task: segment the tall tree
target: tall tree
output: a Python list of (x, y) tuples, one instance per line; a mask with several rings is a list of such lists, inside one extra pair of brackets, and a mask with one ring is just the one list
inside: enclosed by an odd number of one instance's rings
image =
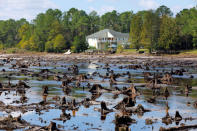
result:
[(131, 46), (135, 46), (133, 47), (138, 49), (143, 45), (139, 42), (141, 42), (141, 36), (143, 21), (142, 16), (144, 12), (140, 12), (136, 14), (133, 16), (132, 22), (131, 20), (130, 34), (130, 38)]
[(181, 11), (176, 15), (176, 20), (177, 24), (180, 28), (180, 40), (182, 49), (192, 49), (193, 47), (193, 45), (192, 38), (193, 40), (192, 31), (190, 24), (192, 18), (191, 11), (189, 9), (185, 9)]
[(54, 51), (58, 53), (63, 51), (64, 50), (66, 46), (65, 47), (66, 42), (63, 36), (64, 35), (58, 34), (54, 40)]
[(160, 23), (158, 15), (152, 10), (151, 10), (144, 12), (143, 23), (141, 35), (141, 42), (145, 48), (147, 48), (151, 51), (156, 45), (158, 40), (159, 32), (159, 27)]
[(77, 35), (74, 39), (73, 44), (72, 42), (72, 47), (71, 48), (73, 52), (78, 53), (83, 51), (87, 49), (88, 46), (86, 42), (83, 40), (81, 40), (85, 38), (82, 38), (82, 39), (78, 36)]
[(179, 43), (179, 29), (177, 25), (176, 26), (176, 22), (175, 19), (168, 16), (165, 16), (165, 14), (162, 18), (161, 22), (160, 31), (160, 35), (158, 43), (158, 49), (164, 50), (167, 51), (172, 50), (176, 50), (179, 46), (178, 47)]
[[(117, 11), (108, 12), (101, 16), (98, 15), (97, 12), (93, 11), (89, 14), (82, 10), (79, 10), (75, 8), (72, 8), (68, 11), (63, 13), (57, 9), (49, 9), (44, 13), (38, 14), (36, 18), (30, 23), (23, 19), (17, 21), (12, 19), (8, 20), (0, 20), (0, 48), (8, 48), (17, 46), (23, 48), (30, 50), (39, 51), (45, 51), (49, 52), (58, 51), (71, 48), (78, 52), (85, 50), (87, 48), (87, 44), (85, 38), (86, 36), (103, 29), (107, 28), (126, 33), (130, 31), (130, 41), (135, 48), (145, 47), (150, 49), (161, 49), (165, 50), (172, 49), (188, 49), (197, 48), (197, 8), (185, 9), (176, 15), (176, 19), (172, 18), (172, 12), (168, 7), (164, 6), (160, 6), (157, 10), (140, 11), (135, 14), (131, 11), (127, 11), (122, 13), (118, 13)], [(179, 47), (175, 47), (175, 45), (179, 45)]]
[(19, 36), (18, 35), (18, 30), (22, 25), (27, 23), (28, 22), (24, 19), (21, 19), (17, 21), (13, 20), (14, 19), (10, 19), (5, 21), (0, 21), (0, 42), (2, 45), (2, 46), (6, 48), (15, 47), (16, 45), (20, 40)]
[(173, 16), (173, 14), (171, 10), (169, 9), (171, 8), (169, 8), (164, 5), (160, 6), (158, 9), (157, 7), (156, 14), (159, 15), (161, 17), (165, 15), (168, 16)]
[(131, 11), (126, 11), (128, 12), (124, 12), (119, 15), (120, 23), (120, 31), (124, 33), (126, 33), (130, 32), (130, 26), (133, 15), (133, 12)]
[(116, 12), (118, 11), (113, 10), (112, 12), (108, 12), (101, 16), (100, 22), (101, 26), (100, 29), (107, 29), (105, 28), (109, 29), (112, 29), (118, 31), (120, 31), (120, 26), (119, 13)]
[(96, 11), (92, 11), (91, 13), (90, 11), (89, 17), (89, 21), (90, 25), (89, 34), (95, 33), (95, 32), (99, 31), (100, 26), (99, 28), (100, 24), (99, 23), (100, 20), (100, 17), (98, 15)]
[[(60, 23), (62, 19), (62, 13), (61, 11), (57, 9), (54, 10), (50, 9), (49, 9), (45, 12), (47, 13), (42, 13), (38, 15), (37, 16), (35, 20), (34, 18), (33, 24), (33, 28), (31, 32), (31, 37), (27, 38), (29, 39), (25, 39), (23, 38), (19, 44), (20, 46), (21, 44), (23, 48), (27, 48), (28, 46), (28, 49), (39, 51), (45, 51), (45, 43), (46, 45), (47, 41), (51, 41), (51, 39), (55, 38), (57, 34), (59, 34), (61, 31), (61, 25)], [(28, 36), (29, 31), (26, 31), (24, 36)], [(25, 45), (25, 46), (23, 45), (24, 43)], [(26, 45), (30, 44), (29, 45), (29, 46)]]
[(192, 30), (193, 41), (193, 45), (196, 49), (197, 47), (197, 21), (196, 23), (197, 19), (197, 7), (191, 9), (191, 14), (192, 18), (190, 22), (189, 23), (191, 31)]

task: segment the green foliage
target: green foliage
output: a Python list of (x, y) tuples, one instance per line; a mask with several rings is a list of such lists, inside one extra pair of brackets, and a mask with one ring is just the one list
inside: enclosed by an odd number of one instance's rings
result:
[(139, 49), (141, 47), (147, 48), (150, 52), (153, 50), (163, 50), (167, 52), (169, 50), (175, 50), (188, 49), (197, 48), (197, 10), (196, 8), (186, 9), (177, 14), (176, 18), (171, 17), (173, 15), (171, 11), (168, 7), (164, 6), (160, 6), (157, 10), (142, 11), (135, 14), (131, 22), (130, 33), (130, 37), (131, 47)]
[(108, 50), (110, 45), (110, 44), (111, 43), (107, 42), (105, 43), (104, 44), (104, 50)]
[(132, 11), (126, 11), (128, 12), (124, 12), (119, 15), (120, 23), (120, 28), (119, 26), (120, 30), (118, 31), (125, 33), (131, 32), (130, 31), (130, 26), (133, 16), (134, 15)]
[(181, 40), (181, 42), (183, 49), (192, 49), (193, 47), (197, 48), (197, 21), (196, 23), (197, 19), (197, 10), (196, 8), (193, 8), (189, 9), (185, 9), (180, 12), (176, 15), (176, 20), (177, 24), (180, 28)]
[(82, 52), (86, 50), (88, 47), (88, 46), (84, 39), (79, 37), (80, 36), (76, 36), (74, 39), (73, 43), (72, 44), (71, 50), (76, 53)]
[(158, 9), (157, 7), (156, 14), (161, 17), (165, 16), (169, 16), (169, 17), (173, 16), (173, 14), (171, 10), (169, 9), (171, 8), (169, 8), (164, 5), (160, 6)]
[(54, 45), (53, 45), (55, 52), (60, 53), (58, 52), (63, 52), (63, 51), (65, 48), (66, 41), (65, 40), (63, 36), (64, 35), (58, 34), (54, 40)]
[(120, 30), (119, 26), (120, 28), (119, 24), (120, 26), (120, 21), (117, 11), (114, 10), (114, 11), (106, 13), (102, 16), (101, 15), (101, 19), (100, 23), (101, 21), (100, 25), (101, 23), (101, 28), (99, 29), (107, 29), (105, 28), (113, 29), (119, 31)]
[(54, 45), (52, 41), (48, 41), (45, 45), (45, 51), (48, 52), (54, 52)]
[(143, 23), (141, 35), (141, 42), (143, 46), (144, 47), (148, 49), (154, 48), (154, 44), (157, 43), (157, 39), (159, 32), (159, 20), (158, 22), (159, 17), (151, 10), (150, 11), (146, 11), (144, 14), (144, 18)]
[(142, 46), (140, 42), (141, 40), (142, 24), (143, 26), (142, 15), (141, 16), (140, 12), (136, 14), (135, 14), (131, 23), (130, 39), (131, 45), (132, 46), (137, 49), (138, 49)]
[[(93, 10), (89, 15), (85, 11), (72, 8), (66, 12), (62, 12), (57, 9), (49, 9), (44, 13), (38, 14), (36, 18), (30, 22), (26, 21), (25, 19), (17, 20), (17, 21), (12, 19), (8, 20), (0, 20), (0, 49), (6, 49), (15, 47), (27, 50), (43, 52), (43, 51), (50, 52), (56, 52), (58, 53), (71, 48), (75, 52), (82, 52), (88, 48), (85, 38), (86, 36), (106, 28), (126, 33), (130, 32), (130, 38), (129, 40), (132, 48), (136, 48), (138, 49), (142, 47), (147, 48), (151, 51), (152, 50), (161, 50), (190, 49), (197, 48), (197, 11), (196, 7), (189, 9), (185, 9), (180, 12), (176, 15), (176, 18), (172, 17), (173, 14), (169, 8), (165, 6), (160, 6), (157, 10), (140, 11), (135, 14), (131, 11), (128, 11), (120, 13), (116, 11), (108, 12), (100, 16)], [(109, 45), (105, 43), (106, 51)]]
[(6, 50), (0, 50), (4, 53), (11, 54), (19, 53), (23, 53), (22, 54), (26, 52), (27, 52), (27, 50), (18, 48), (9, 48)]
[(18, 35), (18, 30), (22, 25), (27, 23), (28, 22), (24, 19), (23, 19), (16, 21), (12, 19), (11, 19), (4, 21), (0, 21), (0, 43), (2, 43), (4, 48), (8, 48), (16, 46), (16, 45), (20, 40), (19, 36)]
[(122, 45), (120, 44), (118, 44), (117, 49), (116, 53), (117, 52), (118, 53), (122, 53), (124, 49)]
[(3, 50), (4, 48), (4, 47), (3, 43), (0, 43), (0, 50)]
[(96, 11), (92, 11), (92, 13), (91, 11), (88, 17), (89, 17), (89, 33), (91, 34), (96, 32), (99, 31), (99, 26), (100, 18), (97, 13)]
[(172, 18), (167, 16), (163, 16), (161, 20), (160, 33), (160, 35), (158, 43), (158, 48), (161, 50), (166, 50), (164, 51), (171, 50), (176, 50), (179, 46), (179, 30), (177, 25), (176, 24), (175, 20)]
[(96, 47), (90, 46), (87, 48), (90, 49), (96, 50)]
[(159, 16), (152, 10), (148, 10), (150, 11), (142, 11), (137, 13), (133, 18), (132, 23), (131, 21), (130, 37), (131, 47), (134, 48), (139, 49), (141, 47), (147, 48), (151, 50), (153, 49), (151, 48), (155, 48), (155, 44), (157, 43), (159, 34), (159, 23), (160, 25)]

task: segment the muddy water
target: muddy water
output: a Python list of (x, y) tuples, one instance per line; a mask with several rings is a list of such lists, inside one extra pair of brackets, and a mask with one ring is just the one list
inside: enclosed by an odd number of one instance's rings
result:
[[(135, 119), (138, 122), (128, 126), (132, 130), (146, 130), (148, 131), (153, 130), (157, 131), (161, 126), (166, 128), (176, 126), (182, 123), (188, 125), (197, 124), (197, 109), (192, 105), (197, 99), (197, 91), (194, 87), (187, 97), (181, 92), (187, 84), (191, 85), (193, 87), (197, 86), (197, 72), (195, 63), (185, 64), (179, 60), (179, 61), (156, 60), (148, 58), (140, 59), (118, 58), (96, 60), (96, 59), (91, 60), (83, 59), (57, 59), (53, 60), (49, 59), (40, 60), (41, 66), (33, 65), (27, 58), (23, 58), (20, 62), (31, 63), (27, 69), (29, 72), (38, 73), (43, 69), (48, 69), (57, 75), (62, 77), (62, 73), (66, 73), (70, 76), (74, 76), (68, 72), (68, 66), (75, 64), (79, 67), (79, 74), (88, 74), (93, 78), (88, 81), (91, 85), (96, 83), (102, 85), (103, 87), (110, 88), (109, 79), (100, 78), (99, 75), (93, 75), (95, 71), (104, 76), (108, 70), (104, 67), (107, 62), (110, 68), (115, 73), (121, 73), (119, 74), (130, 72), (131, 74), (130, 80), (126, 74), (117, 79), (117, 85), (113, 85), (121, 89), (124, 87), (130, 87), (132, 81), (137, 88), (141, 95), (136, 98), (136, 105), (141, 104), (147, 109), (151, 109), (151, 112), (147, 112), (143, 114), (132, 114), (131, 118)], [(6, 116), (10, 114), (14, 116), (22, 115), (22, 118), (33, 125), (46, 126), (50, 124), (50, 121), (56, 122), (59, 128), (63, 130), (101, 130), (108, 131), (115, 130), (116, 127), (114, 123), (115, 118), (115, 114), (120, 112), (118, 110), (114, 110), (114, 112), (107, 114), (105, 119), (101, 118), (101, 113), (95, 109), (100, 108), (100, 104), (96, 105), (93, 105), (87, 108), (81, 105), (78, 110), (70, 111), (65, 112), (71, 114), (71, 119), (64, 122), (54, 120), (55, 118), (59, 118), (62, 112), (60, 109), (50, 109), (46, 111), (42, 111), (39, 114), (34, 110), (23, 113), (19, 111), (13, 112), (1, 112), (0, 116)], [(5, 85), (8, 83), (8, 75), (12, 84), (16, 84), (20, 80), (26, 81), (24, 82), (32, 88), (26, 90), (26, 96), (29, 100), (25, 104), (37, 103), (42, 101), (42, 86), (46, 84), (49, 88), (49, 93), (46, 101), (56, 102), (52, 98), (56, 96), (65, 96), (68, 101), (75, 98), (78, 103), (85, 98), (90, 98), (91, 94), (86, 86), (87, 85), (87, 81), (81, 82), (81, 88), (73, 88), (71, 94), (65, 94), (60, 87), (61, 85), (61, 81), (55, 81), (51, 75), (47, 79), (42, 77), (32, 77), (31, 75), (22, 73), (20, 68), (15, 69), (11, 68), (13, 64), (16, 64), (17, 60), (12, 60), (9, 64), (1, 60), (2, 66), (0, 66), (0, 70), (5, 69), (5, 72), (1, 72), (0, 79), (1, 83)], [(166, 101), (165, 96), (158, 96), (155, 103), (149, 103), (145, 100), (152, 96), (152, 91), (144, 85), (146, 85), (144, 78), (143, 72), (148, 72), (162, 75), (164, 71), (169, 73), (172, 69), (177, 70), (183, 68), (187, 71), (181, 76), (177, 75), (173, 75), (174, 81), (173, 85), (166, 85), (170, 91), (170, 95)], [(172, 122), (172, 124), (167, 125), (162, 123), (162, 119), (166, 114), (166, 105), (167, 101), (169, 108), (169, 115), (174, 117), (176, 111), (179, 111), (183, 118), (187, 118), (191, 117), (195, 119), (185, 121), (184, 119), (178, 123)], [(8, 91), (4, 91), (1, 95), (0, 100), (1, 101), (8, 105), (14, 105), (19, 106), (23, 104), (14, 102), (20, 99), (20, 94), (16, 94), (15, 90), (8, 93)], [(116, 98), (114, 100), (113, 94), (109, 92), (110, 93), (102, 93), (102, 95), (95, 100), (98, 101), (105, 101), (108, 107), (112, 108), (126, 96), (121, 94)], [(137, 64), (142, 65), (143, 69), (133, 69), (119, 68), (120, 66), (135, 65)], [(152, 125), (146, 125), (145, 120), (150, 117), (154, 122)], [(145, 63), (150, 63), (150, 70), (145, 70)], [(37, 58), (32, 60), (38, 63)], [(187, 61), (184, 63), (188, 63), (192, 61)], [(189, 77), (193, 74), (193, 78)], [(131, 81), (128, 84), (127, 80)], [(76, 83), (73, 80), (73, 85)], [(189, 101), (191, 104), (187, 105)], [(51, 107), (56, 106), (52, 104)], [(25, 130), (24, 128), (19, 130)]]

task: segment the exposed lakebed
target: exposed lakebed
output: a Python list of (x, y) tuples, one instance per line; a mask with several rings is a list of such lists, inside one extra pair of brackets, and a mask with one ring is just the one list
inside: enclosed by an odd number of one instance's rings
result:
[[(189, 126), (197, 124), (197, 110), (196, 106), (197, 96), (197, 61), (181, 59), (173, 59), (157, 57), (135, 57), (127, 56), (123, 57), (97, 56), (81, 56), (58, 56), (54, 57), (42, 56), (1, 56), (0, 65), (0, 81), (2, 85), (0, 89), (1, 94), (0, 101), (1, 119), (7, 118), (11, 119), (8, 124), (14, 121), (11, 117), (17, 117), (21, 116), (20, 119), (26, 121), (19, 127), (17, 123), (14, 130), (49, 130), (49, 126), (51, 122), (56, 123), (56, 130), (104, 130), (104, 131), (125, 129), (126, 130), (158, 130), (162, 127), (166, 129), (169, 128)], [(9, 125), (4, 127), (0, 126), (1, 130), (5, 130), (11, 128)], [(181, 115), (181, 119), (176, 118), (176, 110)], [(138, 110), (139, 105), (142, 106), (145, 111)], [(101, 106), (103, 101), (104, 105), (102, 110)], [(47, 86), (47, 92), (43, 91)], [(193, 130), (196, 128), (189, 128), (188, 129)], [(124, 101), (127, 97), (128, 101)]]

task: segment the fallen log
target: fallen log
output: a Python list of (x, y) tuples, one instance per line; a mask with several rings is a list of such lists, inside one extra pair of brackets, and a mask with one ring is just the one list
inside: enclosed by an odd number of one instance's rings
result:
[(168, 128), (160, 127), (160, 130), (158, 131), (179, 131), (191, 129), (196, 129), (197, 128), (197, 124), (195, 125), (187, 125), (172, 127)]

